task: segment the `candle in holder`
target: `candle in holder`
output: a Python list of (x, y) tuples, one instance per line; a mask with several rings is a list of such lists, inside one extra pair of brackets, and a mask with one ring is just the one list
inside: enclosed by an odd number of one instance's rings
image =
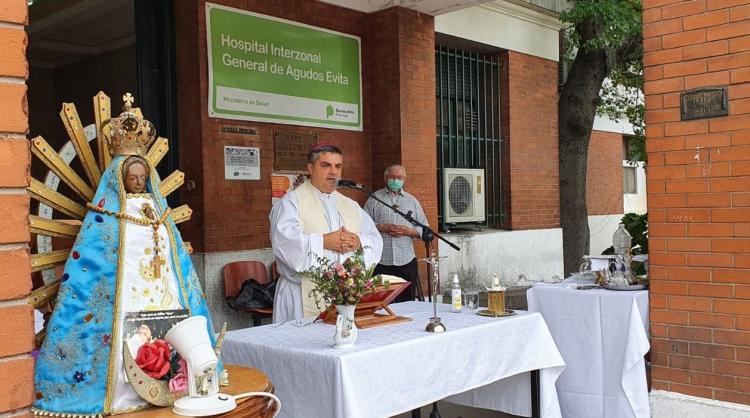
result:
[(493, 275), (492, 284), (492, 288), (495, 289), (500, 287), (500, 281), (499, 277), (497, 273), (494, 273)]
[(505, 288), (501, 286), (499, 277), (497, 273), (494, 273), (492, 281), (492, 287), (487, 287), (488, 297), (488, 310), (496, 315), (501, 315), (505, 313)]

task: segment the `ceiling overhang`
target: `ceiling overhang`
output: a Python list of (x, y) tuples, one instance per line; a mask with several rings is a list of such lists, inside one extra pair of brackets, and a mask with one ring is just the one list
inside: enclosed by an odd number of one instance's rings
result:
[[(493, 3), (493, 0), (320, 0), (320, 1), (334, 5), (366, 13), (371, 13), (397, 6), (413, 10), (433, 16), (436, 16), (471, 7)], [(552, 16), (556, 16), (567, 7), (568, 0), (509, 0), (517, 4)]]
[(71, 64), (91, 57), (135, 43), (134, 8), (132, 0), (58, 0), (54, 1), (42, 1), (29, 7), (29, 24), (26, 28), (29, 40), (27, 51), (27, 57), (31, 66), (45, 68), (56, 68)]
[(466, 8), (488, 3), (490, 0), (320, 0), (323, 2), (338, 6), (355, 10), (366, 13), (371, 13), (397, 6), (413, 10), (430, 15), (435, 16)]

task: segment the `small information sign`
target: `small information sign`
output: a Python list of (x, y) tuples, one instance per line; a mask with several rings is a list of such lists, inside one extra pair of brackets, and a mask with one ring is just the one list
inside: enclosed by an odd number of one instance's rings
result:
[(225, 179), (230, 180), (260, 180), (260, 149), (256, 147), (224, 146)]

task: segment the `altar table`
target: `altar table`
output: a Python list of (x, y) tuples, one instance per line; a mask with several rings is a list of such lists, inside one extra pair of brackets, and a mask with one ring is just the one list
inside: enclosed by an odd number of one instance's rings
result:
[(644, 356), (650, 349), (648, 334), (648, 291), (617, 291), (602, 289), (578, 290), (575, 283), (563, 283), (555, 285), (537, 285), (527, 291), (528, 311), (542, 314), (566, 363), (566, 368), (556, 383), (562, 416), (568, 418), (613, 418), (650, 417), (650, 410)]
[(312, 318), (227, 332), (221, 356), (227, 364), (238, 364), (258, 368), (270, 377), (282, 402), (280, 417), (331, 418), (390, 417), (442, 399), (461, 404), (499, 410), (518, 415), (531, 416), (529, 371), (539, 370), (541, 417), (560, 417), (560, 411), (554, 384), (564, 367), (564, 363), (542, 318), (538, 313), (519, 312), (516, 316), (501, 318), (486, 318), (465, 309), (462, 313), (450, 313), (450, 305), (439, 304), (439, 314), (448, 331), (439, 335), (423, 331), (432, 313), (432, 305), (425, 302), (406, 302), (390, 305), (396, 314), (414, 319), (410, 322), (360, 330), (355, 346), (349, 349), (332, 348), (335, 326), (322, 323), (310, 323)]

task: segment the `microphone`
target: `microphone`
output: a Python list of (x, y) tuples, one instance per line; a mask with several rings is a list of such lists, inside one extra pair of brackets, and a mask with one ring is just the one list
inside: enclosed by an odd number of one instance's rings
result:
[(363, 185), (350, 180), (346, 180), (338, 179), (336, 182), (336, 187), (355, 189), (364, 189), (365, 186)]

